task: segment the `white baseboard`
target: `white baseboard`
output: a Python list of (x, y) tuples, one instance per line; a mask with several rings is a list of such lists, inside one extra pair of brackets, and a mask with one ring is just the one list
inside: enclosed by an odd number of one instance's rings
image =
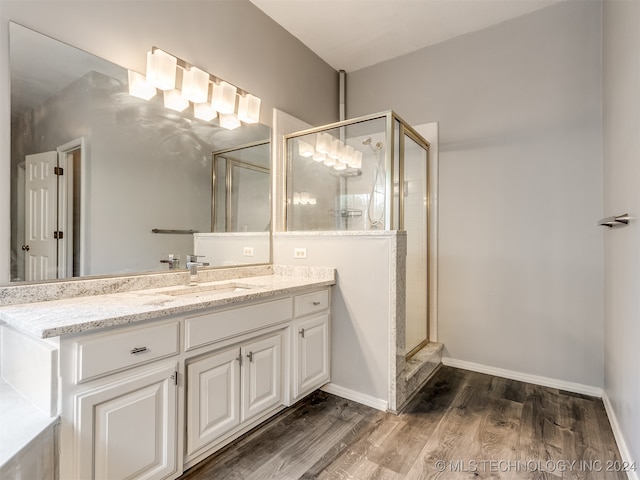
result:
[[(636, 467), (640, 470), (640, 464), (637, 459), (632, 458), (623, 434), (616, 416), (615, 411), (605, 390), (603, 394), (602, 398), (617, 445), (623, 462), (631, 463), (636, 462)], [(640, 480), (639, 471), (628, 471), (627, 473), (629, 480)]]
[(383, 411), (388, 411), (388, 401), (380, 399), (358, 392), (346, 388), (329, 382), (320, 389), (326, 392), (367, 406)]
[(480, 364), (451, 358), (443, 357), (442, 360), (443, 365), (450, 366), (463, 369), (510, 379), (568, 391), (571, 392), (602, 398), (603, 394), (602, 388), (585, 385), (542, 376), (528, 374)]

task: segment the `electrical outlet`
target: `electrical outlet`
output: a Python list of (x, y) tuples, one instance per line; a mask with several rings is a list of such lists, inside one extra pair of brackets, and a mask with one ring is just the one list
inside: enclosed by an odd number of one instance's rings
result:
[(295, 248), (294, 251), (294, 258), (301, 259), (306, 259), (307, 257), (307, 249), (305, 248)]
[(243, 250), (243, 256), (249, 257), (253, 257), (254, 255), (254, 251), (253, 247), (244, 247)]

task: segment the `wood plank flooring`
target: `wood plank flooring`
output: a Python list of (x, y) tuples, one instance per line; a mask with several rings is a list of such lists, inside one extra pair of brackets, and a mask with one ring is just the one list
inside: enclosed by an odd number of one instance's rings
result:
[(620, 456), (601, 399), (443, 366), (400, 415), (386, 413), (322, 392), (317, 392), (247, 434), (184, 474), (179, 480), (354, 479), (358, 480), (377, 479), (513, 479), (550, 480), (567, 479), (602, 480), (627, 479), (620, 467)]

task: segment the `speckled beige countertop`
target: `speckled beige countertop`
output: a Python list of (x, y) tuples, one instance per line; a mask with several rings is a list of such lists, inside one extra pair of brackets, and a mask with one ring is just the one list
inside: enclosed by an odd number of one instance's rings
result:
[[(279, 295), (296, 293), (313, 288), (318, 288), (335, 284), (335, 270), (331, 268), (301, 268), (281, 266), (274, 266), (272, 274), (233, 279), (229, 278), (212, 282), (199, 282), (198, 287), (188, 287), (192, 289), (206, 290), (196, 297), (175, 295), (176, 291), (184, 291), (187, 287), (183, 285), (163, 286), (159, 288), (148, 288), (103, 294), (87, 295), (56, 300), (40, 301), (0, 306), (0, 320), (19, 330), (39, 338), (47, 338), (127, 324), (135, 322), (189, 312), (196, 310), (267, 298)], [(240, 291), (221, 293), (208, 288), (228, 285), (242, 287)]]

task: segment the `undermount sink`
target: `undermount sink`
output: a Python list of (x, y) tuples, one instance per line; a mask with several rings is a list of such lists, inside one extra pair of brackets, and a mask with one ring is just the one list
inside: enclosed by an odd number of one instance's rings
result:
[(192, 286), (188, 286), (177, 290), (171, 290), (163, 293), (168, 295), (192, 298), (221, 295), (229, 293), (241, 292), (250, 290), (256, 286), (242, 285), (235, 283), (224, 283), (220, 284), (208, 285), (204, 284)]

